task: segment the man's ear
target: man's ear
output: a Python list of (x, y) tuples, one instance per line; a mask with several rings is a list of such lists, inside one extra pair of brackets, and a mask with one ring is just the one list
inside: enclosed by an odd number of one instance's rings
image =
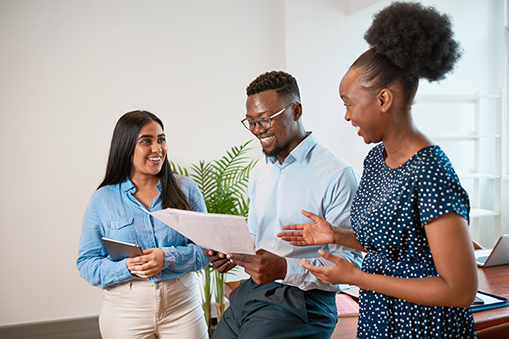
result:
[(299, 120), (302, 115), (302, 106), (300, 102), (298, 102), (291, 108), (293, 108), (293, 112), (294, 118), (295, 121)]
[(393, 99), (394, 99), (393, 93), (390, 89), (386, 88), (384, 88), (379, 92), (378, 97), (378, 101), (379, 107), (381, 112), (388, 112), (391, 108), (393, 103)]

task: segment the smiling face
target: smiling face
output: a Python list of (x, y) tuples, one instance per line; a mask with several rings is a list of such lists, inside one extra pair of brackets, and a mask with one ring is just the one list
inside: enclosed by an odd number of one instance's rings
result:
[(138, 134), (135, 148), (131, 160), (132, 164), (130, 178), (134, 181), (138, 179), (155, 176), (159, 173), (166, 158), (167, 149), (166, 138), (163, 129), (156, 121), (152, 121), (152, 122), (145, 124), (140, 130)]
[[(257, 125), (252, 132), (260, 141), (264, 153), (268, 156), (275, 156), (282, 163), (288, 155), (298, 144), (302, 139), (300, 132), (300, 126), (299, 119), (301, 115), (301, 106), (299, 102), (287, 108), (280, 114), (271, 120), (271, 128), (265, 129)], [(279, 97), (275, 90), (268, 90), (247, 97), (246, 106), (247, 111), (246, 116), (247, 119), (254, 120), (260, 117), (269, 117), (271, 116), (286, 106), (290, 105), (293, 101), (291, 97)]]
[(381, 113), (380, 103), (376, 95), (375, 96), (362, 87), (363, 84), (360, 76), (359, 69), (354, 67), (349, 69), (341, 81), (339, 90), (340, 96), (343, 101), (346, 108), (345, 120), (350, 121), (355, 129), (357, 130), (357, 134), (363, 138), (366, 144), (375, 143), (382, 141), (382, 129), (383, 125)]

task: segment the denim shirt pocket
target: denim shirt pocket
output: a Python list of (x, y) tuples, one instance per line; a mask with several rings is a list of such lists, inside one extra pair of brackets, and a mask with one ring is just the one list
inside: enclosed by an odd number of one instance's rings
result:
[(138, 243), (136, 233), (134, 222), (134, 218), (120, 218), (114, 219), (107, 221), (106, 236), (108, 238), (121, 241), (137, 244)]

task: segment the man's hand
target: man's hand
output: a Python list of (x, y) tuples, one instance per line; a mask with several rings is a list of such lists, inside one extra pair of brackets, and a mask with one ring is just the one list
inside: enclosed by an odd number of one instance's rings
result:
[(240, 254), (236, 253), (227, 255), (231, 263), (235, 263), (244, 268), (246, 273), (250, 275), (254, 282), (261, 285), (273, 282), (279, 279), (283, 279), (286, 277), (287, 265), (286, 259), (265, 250), (261, 249), (256, 251), (256, 255)]
[(331, 224), (321, 217), (312, 213), (303, 210), (302, 214), (308, 218), (314, 221), (311, 223), (297, 224), (281, 226), (283, 230), (298, 230), (300, 231), (288, 232), (281, 232), (277, 234), (277, 236), (295, 246), (300, 246), (321, 245), (330, 244), (335, 242), (335, 237), (334, 230)]
[(225, 254), (220, 252), (213, 251), (213, 250), (208, 249), (204, 251), (205, 256), (207, 256), (209, 260), (216, 269), (221, 273), (225, 273), (232, 269), (232, 268), (236, 266), (236, 264), (231, 262), (227, 259)]

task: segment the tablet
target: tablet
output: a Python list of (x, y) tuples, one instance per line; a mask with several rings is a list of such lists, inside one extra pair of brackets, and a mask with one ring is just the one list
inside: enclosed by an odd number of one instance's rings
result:
[(113, 261), (118, 261), (122, 260), (126, 258), (130, 258), (138, 256), (143, 255), (143, 251), (139, 245), (129, 243), (111, 239), (105, 238), (103, 236), (102, 240), (104, 245), (107, 249), (108, 253)]

